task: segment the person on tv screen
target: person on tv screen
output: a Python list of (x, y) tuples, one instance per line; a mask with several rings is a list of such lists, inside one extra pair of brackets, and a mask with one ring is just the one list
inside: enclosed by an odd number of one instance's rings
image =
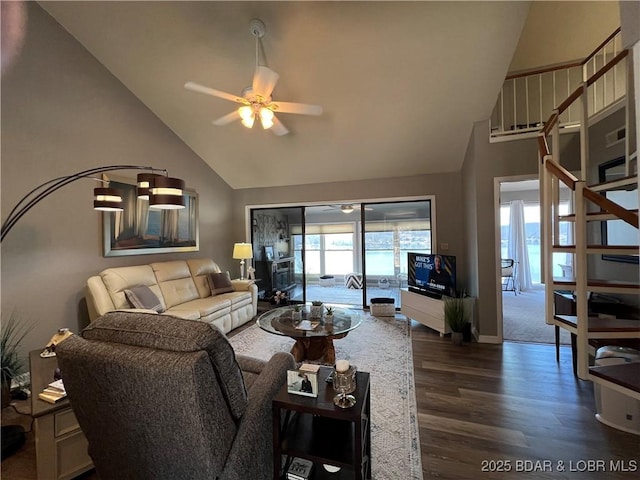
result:
[(440, 255), (436, 255), (434, 258), (434, 262), (433, 267), (430, 271), (429, 280), (430, 285), (446, 287), (442, 289), (444, 290), (448, 287), (451, 281), (451, 276), (446, 267)]

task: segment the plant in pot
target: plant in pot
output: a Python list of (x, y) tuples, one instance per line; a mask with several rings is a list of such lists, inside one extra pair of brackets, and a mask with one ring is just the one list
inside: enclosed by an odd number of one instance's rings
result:
[(323, 314), (323, 310), (324, 310), (322, 301), (319, 301), (315, 300), (317, 301), (312, 301), (312, 304), (310, 310), (310, 316), (313, 318), (321, 318)]
[(0, 334), (0, 353), (2, 404), (3, 409), (10, 404), (10, 391), (12, 379), (26, 371), (26, 363), (19, 353), (20, 345), (33, 326), (33, 325), (20, 324), (12, 314), (7, 322), (3, 322)]
[(302, 318), (302, 306), (303, 305), (297, 304), (293, 306), (292, 319), (295, 321), (300, 321)]
[(326, 311), (325, 316), (325, 324), (332, 324), (333, 322), (334, 312), (334, 308), (330, 306), (326, 306), (328, 307), (325, 307)]
[(451, 336), (453, 344), (461, 345), (463, 340), (463, 332), (467, 323), (467, 317), (465, 309), (464, 297), (443, 297), (444, 307), (444, 314), (445, 320), (449, 327), (452, 333)]

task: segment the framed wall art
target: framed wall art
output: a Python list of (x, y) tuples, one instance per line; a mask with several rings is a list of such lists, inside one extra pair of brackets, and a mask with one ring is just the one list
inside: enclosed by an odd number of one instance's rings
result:
[(103, 212), (103, 252), (105, 257), (117, 256), (199, 251), (198, 206), (198, 197), (196, 192), (185, 190), (183, 194), (186, 208), (175, 210), (160, 210), (150, 209), (147, 200), (137, 199), (136, 180), (104, 176), (110, 187), (120, 189), (123, 193), (123, 200), (124, 210), (120, 212)]

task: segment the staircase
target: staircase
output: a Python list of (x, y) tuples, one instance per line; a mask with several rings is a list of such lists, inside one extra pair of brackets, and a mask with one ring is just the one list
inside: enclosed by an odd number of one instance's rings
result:
[[(628, 63), (627, 68), (633, 68), (627, 51), (621, 51), (581, 83), (552, 113), (537, 134), (541, 161), (540, 176), (542, 196), (541, 226), (543, 241), (543, 273), (546, 292), (545, 316), (547, 323), (564, 329), (576, 335), (577, 374), (580, 379), (593, 381), (640, 400), (640, 364), (628, 364), (611, 367), (590, 367), (589, 357), (590, 343), (616, 342), (622, 339), (640, 339), (640, 321), (631, 319), (589, 317), (588, 298), (594, 292), (602, 294), (640, 294), (640, 284), (607, 279), (590, 278), (589, 257), (595, 255), (630, 255), (639, 257), (638, 235), (630, 245), (588, 244), (587, 225), (619, 219), (638, 230), (638, 210), (625, 208), (606, 197), (607, 192), (638, 189), (637, 162), (636, 153), (631, 153), (627, 134), (624, 178), (589, 186), (586, 181), (589, 162), (588, 137), (589, 113), (595, 110), (589, 105), (592, 98), (594, 85), (610, 71), (615, 71), (621, 64)], [(561, 119), (569, 108), (578, 113), (581, 151), (581, 170), (579, 179), (561, 165), (559, 141)], [(554, 311), (554, 293), (557, 289), (574, 291), (576, 303), (576, 316), (556, 315)], [(574, 258), (572, 279), (557, 279), (552, 277), (553, 265), (553, 252), (571, 253)], [(559, 215), (559, 189), (560, 181), (572, 191), (574, 210), (570, 215)], [(573, 227), (573, 244), (563, 244), (560, 240), (560, 222), (570, 222)], [(629, 98), (624, 98), (627, 108), (629, 113)], [(630, 124), (627, 113), (627, 133)], [(550, 151), (549, 138), (553, 147)]]

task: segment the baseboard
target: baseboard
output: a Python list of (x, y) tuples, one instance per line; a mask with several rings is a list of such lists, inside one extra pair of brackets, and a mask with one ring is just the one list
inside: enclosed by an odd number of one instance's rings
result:
[(502, 341), (498, 336), (479, 335), (478, 339), (478, 343), (500, 344), (502, 343)]

